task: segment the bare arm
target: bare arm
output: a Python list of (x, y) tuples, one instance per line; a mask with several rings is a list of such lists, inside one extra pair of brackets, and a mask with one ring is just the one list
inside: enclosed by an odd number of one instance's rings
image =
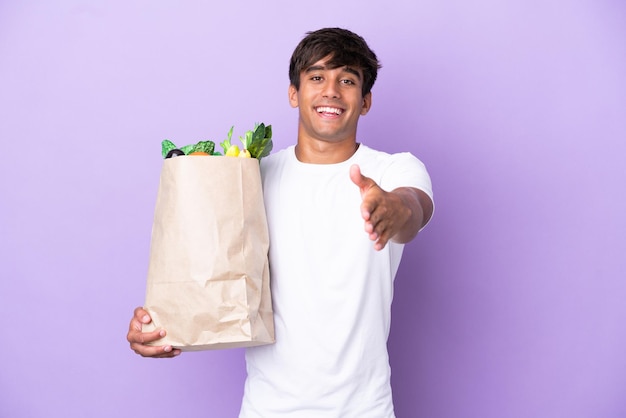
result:
[(355, 165), (350, 168), (350, 179), (359, 187), (363, 201), (361, 207), (361, 214), (365, 222), (365, 231), (375, 243), (374, 247), (377, 251), (383, 249), (389, 240), (400, 243), (408, 243), (417, 235), (419, 231), (428, 221), (432, 215), (433, 207), (431, 199), (421, 190), (409, 187), (402, 187), (389, 192), (384, 191), (371, 179), (362, 175), (359, 166)]

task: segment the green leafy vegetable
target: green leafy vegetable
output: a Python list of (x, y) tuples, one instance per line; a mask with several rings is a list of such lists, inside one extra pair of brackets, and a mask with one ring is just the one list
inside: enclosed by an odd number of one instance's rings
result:
[[(270, 154), (273, 147), (271, 125), (266, 125), (262, 123), (256, 123), (253, 130), (247, 131), (244, 136), (240, 138), (242, 145), (242, 150), (240, 151), (238, 146), (231, 143), (234, 129), (234, 126), (231, 127), (226, 138), (220, 145), (223, 149), (224, 155), (231, 156), (248, 156), (260, 160), (264, 157)], [(171, 151), (176, 150), (179, 156), (181, 152), (188, 155), (194, 152), (202, 152), (215, 156), (223, 154), (215, 150), (215, 143), (212, 141), (203, 141), (178, 148), (172, 141), (166, 139), (162, 141), (162, 152), (163, 158), (167, 158)]]
[(210, 155), (212, 155), (214, 151), (215, 145), (215, 143), (207, 140), (208, 141), (201, 141), (194, 145), (191, 150), (190, 152), (205, 152)]
[(191, 145), (186, 145), (182, 147), (180, 147), (180, 150), (184, 152), (187, 155), (192, 152), (195, 146), (195, 144), (189, 144)]
[(164, 159), (170, 151), (174, 149), (176, 149), (176, 145), (171, 141), (167, 139), (166, 139), (162, 141), (162, 155)]
[(254, 130), (246, 132), (245, 137), (240, 137), (244, 148), (248, 150), (253, 158), (260, 159), (270, 154), (273, 147), (271, 125), (266, 126), (262, 123), (256, 123)]

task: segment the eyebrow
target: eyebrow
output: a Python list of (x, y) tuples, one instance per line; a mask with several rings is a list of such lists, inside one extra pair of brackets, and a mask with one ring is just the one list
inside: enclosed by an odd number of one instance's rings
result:
[[(305, 73), (310, 73), (310, 72), (326, 70), (329, 69), (324, 65), (315, 65), (308, 67), (305, 71)], [(342, 69), (346, 72), (354, 75), (361, 79), (361, 73), (357, 70), (351, 67), (346, 65)]]

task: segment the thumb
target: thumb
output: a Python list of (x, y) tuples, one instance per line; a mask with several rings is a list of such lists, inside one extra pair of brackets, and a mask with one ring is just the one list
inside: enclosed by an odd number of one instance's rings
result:
[(358, 165), (355, 164), (350, 167), (350, 178), (353, 183), (358, 186), (362, 194), (366, 191), (375, 184), (373, 180), (369, 178), (362, 175), (360, 169)]

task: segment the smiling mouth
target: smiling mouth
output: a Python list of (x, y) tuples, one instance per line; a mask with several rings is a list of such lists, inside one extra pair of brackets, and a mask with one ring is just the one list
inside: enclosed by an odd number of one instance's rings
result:
[(322, 107), (318, 107), (317, 106), (316, 111), (321, 114), (327, 114), (340, 115), (343, 113), (343, 109), (332, 107), (324, 106)]

